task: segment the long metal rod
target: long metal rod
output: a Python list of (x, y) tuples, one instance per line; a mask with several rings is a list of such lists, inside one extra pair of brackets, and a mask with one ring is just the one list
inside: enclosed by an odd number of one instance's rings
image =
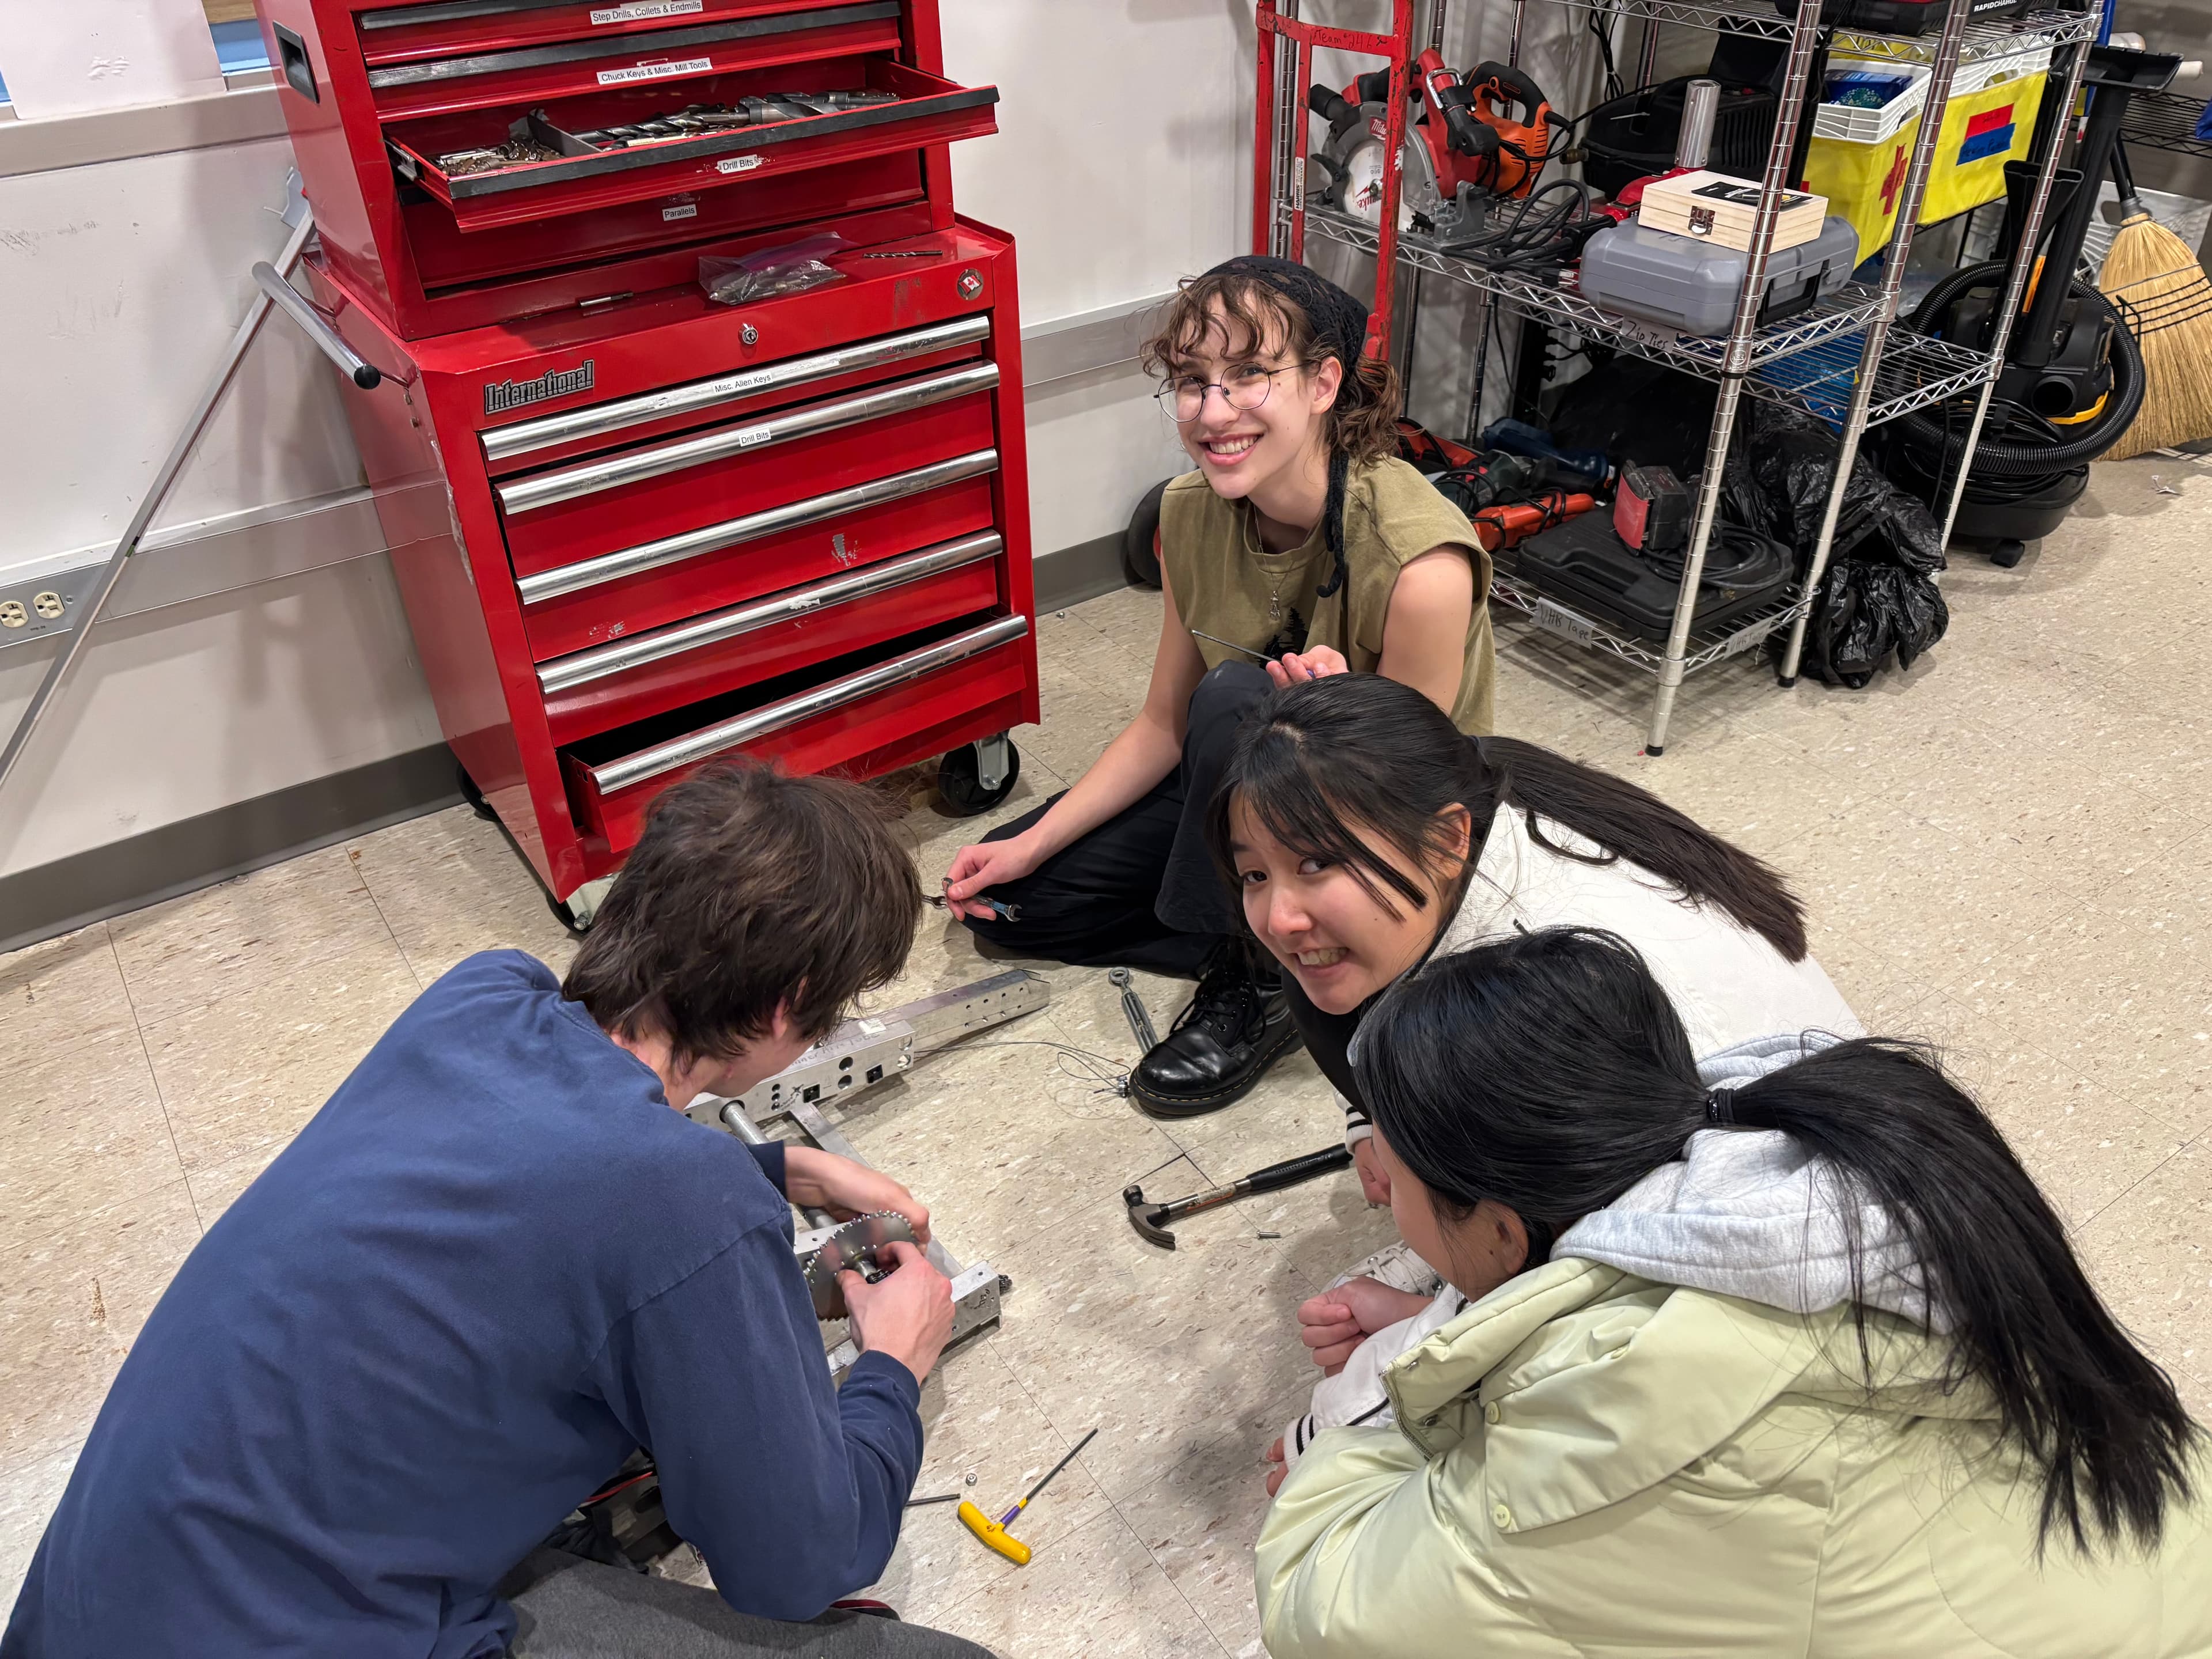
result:
[(1817, 43), (1822, 0), (1799, 0), (1783, 88), (1741, 292), (1723, 363), (1693, 526), (1655, 698), (1645, 751), (1653, 757), (1662, 754), (1680, 686), (1706, 555), (1718, 511), (1723, 471), (1765, 296), (1765, 274), (1810, 67)]
[(1896, 314), (1922, 201), (1942, 129), (1951, 83), (1960, 58), (1971, 0), (1953, 0), (1946, 12), (1913, 155), (1899, 203), (1897, 220), (1886, 255), (1879, 312), (1866, 328), (1855, 384), (1841, 431), (1834, 473), (1778, 678), (1785, 687), (1795, 683), (1810, 617), (1831, 554), (1832, 540), (1873, 398), (1890, 327)]
[[(187, 421), (100, 575), (84, 594), (82, 605), (52, 663), (18, 720), (4, 750), (0, 752), (0, 793), (3, 791), (23, 753), (88, 643), (93, 625), (112, 598), (125, 568), (198, 444), (211, 417), (274, 303), (265, 292), (257, 292)], [(278, 257), (275, 268), (287, 276), (297, 265), (313, 228), (312, 212), (305, 211)]]
[[(2088, 43), (2074, 45), (2064, 90), (2018, 244), (2011, 253), (2011, 263), (1989, 348), (1991, 362), (1991, 377), (1984, 383), (1967, 429), (1943, 516), (1939, 547), (1948, 547), (1970, 475), (1970, 470), (2027, 281), (2035, 265), (2034, 255), (2058, 162), (2063, 155), (2090, 52)], [(2085, 179), (2080, 187), (2094, 194), (2099, 181)], [(2059, 281), (2070, 281), (2072, 272), (2057, 273)]]

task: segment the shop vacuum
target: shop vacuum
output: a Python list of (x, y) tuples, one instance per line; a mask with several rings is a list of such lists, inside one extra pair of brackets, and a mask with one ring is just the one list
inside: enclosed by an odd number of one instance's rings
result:
[[(2000, 567), (2017, 564), (2027, 544), (2055, 531), (2087, 488), (2089, 460), (2110, 447), (2136, 418), (2145, 392), (2143, 362), (2126, 318), (2093, 286), (2073, 277), (2096, 204), (2097, 185), (2111, 163), (2132, 91), (2160, 89), (2172, 80), (2180, 60), (2172, 56), (2098, 46), (2092, 48), (2084, 82), (2094, 89), (2077, 168), (2058, 170), (2052, 181), (2037, 276), (2024, 313), (2011, 334), (1953, 528), (1954, 540), (1984, 547)], [(1971, 399), (1905, 415), (1884, 430), (1881, 462), (1893, 480), (1940, 510), (1971, 433)], [(1993, 335), (2009, 262), (1999, 259), (1960, 269), (1938, 281), (1912, 313), (1910, 324), (1920, 332), (1984, 349)], [(2007, 165), (2008, 208), (2002, 246), (2018, 247), (2036, 175), (2031, 161)]]

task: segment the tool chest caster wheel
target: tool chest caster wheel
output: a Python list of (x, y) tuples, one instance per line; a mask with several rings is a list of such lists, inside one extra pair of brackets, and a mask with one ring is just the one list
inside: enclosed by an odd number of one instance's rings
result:
[(553, 915), (573, 936), (580, 938), (589, 932), (592, 918), (588, 914), (580, 919), (576, 911), (568, 904), (547, 894), (547, 902)]
[(1998, 542), (1991, 548), (1989, 556), (1993, 563), (2001, 568), (2009, 568), (2017, 566), (2024, 556), (2026, 547), (2023, 542), (2014, 539), (2005, 539)]
[(1126, 574), (1133, 584), (1158, 590), (1162, 586), (1158, 548), (1158, 535), (1162, 501), (1169, 480), (1164, 480), (1150, 489), (1138, 504), (1125, 533), (1122, 549), (1122, 562)]
[(938, 791), (946, 807), (956, 816), (975, 816), (987, 811), (1003, 802), (1011, 793), (1019, 776), (1019, 753), (1013, 743), (1003, 733), (948, 752), (940, 760), (937, 780)]
[(455, 769), (459, 791), (478, 818), (493, 823), (498, 822), (497, 814), (489, 805), (480, 789), (476, 785), (465, 767), (457, 762)]

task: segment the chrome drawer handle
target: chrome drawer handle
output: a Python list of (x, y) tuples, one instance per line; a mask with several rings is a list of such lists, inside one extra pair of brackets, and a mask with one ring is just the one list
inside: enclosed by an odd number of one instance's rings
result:
[[(655, 31), (371, 69), (368, 83), (378, 89), (573, 62), (615, 58), (653, 58), (684, 47), (897, 17), (901, 10), (896, 0), (873, 0), (872, 3), (850, 5), (810, 12), (776, 15), (690, 28)], [(380, 14), (370, 12), (361, 21), (364, 28), (373, 27)]]
[(500, 485), (496, 489), (503, 509), (510, 515), (620, 487), (744, 452), (923, 407), (998, 386), (1000, 374), (995, 363), (985, 362), (884, 389), (787, 412), (750, 425), (726, 428), (629, 454)]
[(814, 611), (876, 595), (940, 573), (990, 559), (1004, 549), (1003, 540), (997, 532), (986, 532), (890, 560), (867, 568), (813, 582), (753, 602), (550, 660), (536, 669), (543, 693), (549, 696), (798, 617)]
[(719, 404), (988, 338), (990, 327), (988, 316), (974, 316), (927, 328), (720, 376), (659, 392), (593, 405), (495, 428), (480, 434), (486, 459), (497, 462), (662, 418), (712, 409)]
[(589, 769), (591, 778), (602, 796), (691, 763), (926, 675), (1029, 633), (1027, 617), (1014, 614), (841, 679), (750, 712), (733, 719)]
[(995, 471), (1000, 465), (997, 451), (988, 449), (754, 514), (747, 515), (518, 579), (517, 586), (523, 605), (527, 605), (781, 532), (932, 489), (941, 485)]

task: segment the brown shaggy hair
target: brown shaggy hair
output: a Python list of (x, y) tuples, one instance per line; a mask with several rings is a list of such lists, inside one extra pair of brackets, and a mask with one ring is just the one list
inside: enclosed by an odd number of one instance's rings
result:
[(634, 1037), (651, 1030), (667, 1036), (677, 1061), (727, 1057), (770, 1031), (780, 1006), (800, 1033), (817, 1039), (834, 1027), (856, 995), (887, 983), (903, 968), (923, 905), (915, 866), (879, 797), (858, 785), (823, 776), (790, 776), (754, 762), (713, 763), (660, 795), (563, 982), (563, 997), (581, 1003), (604, 1030)]
[[(1264, 355), (1271, 340), (1279, 339), (1285, 355), (1310, 371), (1340, 351), (1319, 340), (1306, 311), (1270, 287), (1245, 275), (1211, 273), (1182, 280), (1140, 354), (1146, 373), (1162, 379), (1195, 359), (1225, 321), (1225, 357), (1248, 358)], [(1324, 416), (1323, 438), (1331, 453), (1341, 453), (1354, 465), (1385, 459), (1398, 453), (1397, 419), (1402, 399), (1395, 370), (1388, 362), (1364, 356), (1343, 366), (1343, 378), (1334, 403)]]

